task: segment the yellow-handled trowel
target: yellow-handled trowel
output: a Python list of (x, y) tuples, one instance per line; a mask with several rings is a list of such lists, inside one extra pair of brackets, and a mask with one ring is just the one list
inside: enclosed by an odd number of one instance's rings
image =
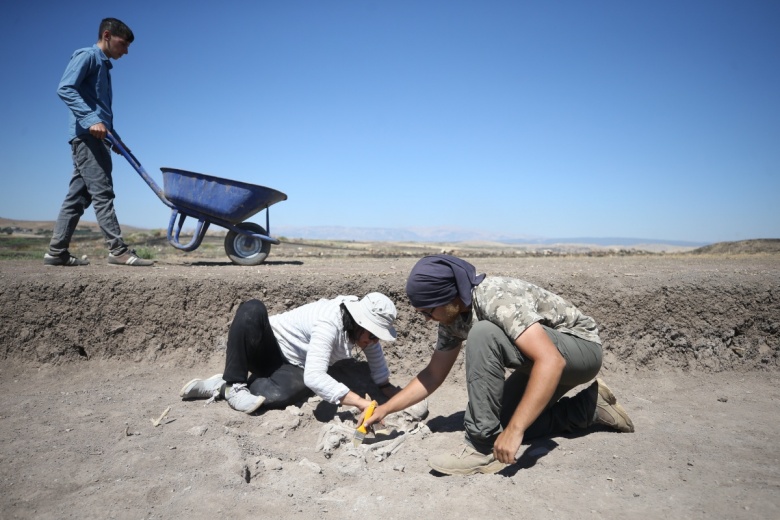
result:
[(353, 446), (358, 447), (363, 441), (367, 433), (367, 430), (365, 426), (365, 421), (371, 417), (378, 403), (373, 400), (365, 410), (363, 422), (356, 430), (353, 439)]

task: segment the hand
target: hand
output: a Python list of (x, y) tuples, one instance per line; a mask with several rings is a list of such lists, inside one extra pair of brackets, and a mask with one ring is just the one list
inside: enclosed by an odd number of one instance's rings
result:
[(364, 414), (366, 410), (371, 404), (373, 402), (369, 397), (367, 393), (366, 398), (367, 399), (362, 399), (355, 405), (361, 412), (361, 414)]
[(496, 459), (505, 464), (513, 464), (516, 460), (516, 456), (522, 442), (524, 432), (508, 426), (496, 439), (493, 448), (493, 453)]
[(359, 425), (364, 423), (367, 429), (374, 424), (379, 423), (383, 424), (383, 420), (387, 414), (384, 410), (383, 406), (380, 405), (375, 408), (373, 414), (367, 419), (363, 420), (363, 415), (362, 413), (358, 421)]
[[(372, 430), (370, 426), (364, 423), (366, 414), (369, 408), (375, 409), (377, 405), (376, 401), (368, 401), (369, 404), (365, 407), (361, 409), (361, 413), (357, 419), (357, 428), (360, 428), (362, 426), (369, 431)], [(373, 410), (372, 413), (373, 416)]]
[(104, 124), (101, 122), (91, 126), (89, 129), (90, 134), (101, 141), (105, 139), (108, 131)]

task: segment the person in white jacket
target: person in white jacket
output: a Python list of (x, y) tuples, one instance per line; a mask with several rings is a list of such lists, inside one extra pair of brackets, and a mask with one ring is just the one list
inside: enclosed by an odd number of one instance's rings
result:
[(183, 399), (224, 397), (233, 409), (251, 414), (262, 406), (269, 408), (282, 408), (315, 394), (330, 403), (357, 407), (362, 412), (371, 403), (327, 374), (328, 368), (336, 362), (351, 357), (354, 347), (362, 350), (368, 362), (372, 379), (388, 398), (399, 390), (390, 383), (390, 374), (379, 340), (394, 341), (397, 335), (392, 323), (396, 318), (396, 307), (386, 295), (374, 292), (360, 299), (354, 296), (338, 296), (332, 299), (322, 299), (277, 315), (269, 316), (264, 303), (255, 299), (240, 304), (229, 330), (224, 372), (205, 379), (194, 379), (185, 384), (180, 393)]

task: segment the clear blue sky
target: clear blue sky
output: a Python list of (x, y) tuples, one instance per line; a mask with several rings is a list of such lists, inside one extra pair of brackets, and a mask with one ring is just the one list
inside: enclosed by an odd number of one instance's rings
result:
[[(0, 127), (0, 217), (30, 220), (55, 220), (72, 170), (66, 137), (67, 110), (55, 90), (73, 50), (95, 44), (100, 18), (119, 17), (133, 29), (137, 39), (113, 70), (115, 126), (147, 170), (162, 184), (159, 167), (170, 166), (268, 186), (286, 192), (290, 199), (271, 207), (271, 226), (464, 227), (517, 236), (566, 237), (634, 237), (708, 242), (780, 237), (780, 2), (719, 0), (640, 2), (610, 1), (259, 1), (253, 2), (137, 1), (121, 3), (45, 2), (4, 2), (0, 15), (3, 123)], [(124, 159), (115, 155), (116, 207), (121, 224), (165, 229), (170, 213)]]

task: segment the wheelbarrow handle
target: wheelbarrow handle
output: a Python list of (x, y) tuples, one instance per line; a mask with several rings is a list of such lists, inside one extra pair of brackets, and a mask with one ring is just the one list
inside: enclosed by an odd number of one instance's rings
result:
[(171, 208), (174, 208), (173, 204), (166, 198), (163, 191), (146, 171), (135, 156), (125, 147), (123, 143), (110, 132), (108, 132), (106, 138), (111, 145), (119, 151), (142, 178), (150, 187), (162, 202), (167, 206)]
[(127, 149), (121, 141), (114, 136), (111, 132), (107, 132), (106, 139), (111, 143), (112, 147), (114, 147), (130, 162), (132, 166), (136, 169), (142, 168), (139, 160), (133, 155), (131, 151)]

